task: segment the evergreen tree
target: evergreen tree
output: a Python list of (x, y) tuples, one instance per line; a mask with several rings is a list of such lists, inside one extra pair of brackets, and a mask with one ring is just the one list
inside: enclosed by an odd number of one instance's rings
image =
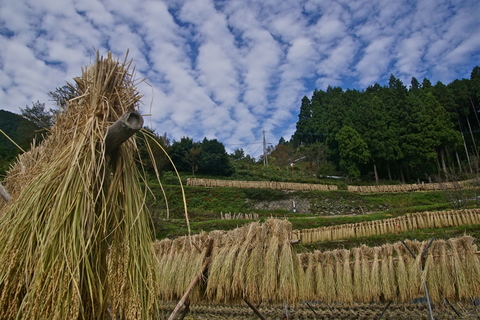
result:
[(411, 82), (410, 91), (412, 91), (419, 90), (420, 88), (420, 84), (416, 78), (414, 77), (412, 77)]
[(312, 143), (312, 138), (315, 131), (312, 115), (313, 115), (313, 111), (311, 108), (311, 102), (305, 95), (302, 99), (299, 116), (298, 114), (299, 119), (296, 125), (296, 131), (292, 138), (292, 139), (297, 146), (303, 143), (307, 144)]
[(336, 135), (335, 137), (338, 143), (340, 159), (340, 166), (342, 169), (349, 177), (356, 178), (360, 176), (360, 171), (359, 166), (368, 162), (370, 155), (367, 145), (358, 132), (354, 129), (348, 126), (343, 126)]

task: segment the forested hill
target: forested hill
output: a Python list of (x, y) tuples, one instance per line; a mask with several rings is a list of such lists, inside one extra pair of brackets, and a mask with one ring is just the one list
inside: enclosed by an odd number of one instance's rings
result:
[[(0, 129), (21, 147), (25, 150), (29, 149), (32, 140), (39, 128), (32, 122), (17, 114), (4, 110), (0, 110)], [(9, 163), (21, 152), (4, 134), (0, 133), (0, 174), (3, 174), (7, 168)]]
[(339, 87), (328, 87), (327, 91), (315, 90), (310, 100), (306, 96), (302, 100), (297, 128), (290, 142), (295, 146), (320, 144), (326, 148), (329, 161), (352, 178), (362, 175), (378, 173), (379, 178), (404, 180), (425, 179), (438, 173), (453, 172), (474, 172), (478, 166), (478, 149), (475, 141), (480, 130), (479, 112), (480, 108), (480, 66), (473, 69), (470, 79), (455, 80), (447, 85), (438, 82), (434, 85), (426, 78), (421, 83), (413, 77), (409, 88), (392, 74), (387, 86), (374, 85), (362, 91), (352, 90), (343, 90)]

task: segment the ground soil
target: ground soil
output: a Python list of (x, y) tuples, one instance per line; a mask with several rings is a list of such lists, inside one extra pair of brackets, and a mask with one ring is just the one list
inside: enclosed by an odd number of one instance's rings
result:
[[(328, 305), (324, 303), (309, 302), (310, 308), (306, 303), (302, 303), (295, 306), (288, 306), (286, 310), (285, 305), (260, 305), (258, 309), (269, 320), (283, 320), (287, 319), (291, 320), (316, 319), (378, 319), (384, 310), (387, 304), (356, 304), (349, 306), (337, 304), (333, 305)], [(186, 315), (184, 319), (196, 320), (217, 319), (237, 319), (242, 320), (253, 319), (259, 319), (247, 305), (204, 305), (190, 305), (190, 312)], [(434, 319), (440, 320), (443, 319), (480, 319), (480, 306), (477, 307), (472, 304), (452, 303), (452, 305), (444, 304), (435, 304), (432, 306)], [(381, 319), (399, 320), (412, 319), (430, 319), (428, 307), (426, 303), (410, 304), (391, 304), (386, 310)], [(167, 319), (174, 307), (173, 303), (162, 306), (162, 315), (161, 319)], [(285, 313), (288, 312), (288, 319)]]

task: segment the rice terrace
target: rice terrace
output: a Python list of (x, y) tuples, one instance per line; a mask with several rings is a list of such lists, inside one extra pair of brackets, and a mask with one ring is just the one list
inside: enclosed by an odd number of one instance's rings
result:
[[(155, 153), (161, 146), (150, 131), (143, 128), (144, 121), (139, 109), (141, 99), (130, 61), (96, 55), (95, 63), (85, 68), (70, 87), (74, 93), (41, 142), (20, 154), (8, 169), (0, 187), (0, 319), (369, 319), (480, 319), (480, 252), (477, 246), (480, 233), (480, 184), (473, 169), (468, 176), (415, 183), (363, 183), (359, 180), (301, 176), (302, 169), (313, 165), (305, 162), (290, 168), (258, 166), (259, 175), (248, 180), (195, 175), (195, 164), (188, 174), (178, 172), (173, 161), (170, 173), (158, 172), (160, 157)], [(147, 164), (155, 168), (153, 175), (146, 176)], [(439, 172), (443, 166), (443, 158), (438, 161)], [(472, 156), (468, 161), (479, 161)]]

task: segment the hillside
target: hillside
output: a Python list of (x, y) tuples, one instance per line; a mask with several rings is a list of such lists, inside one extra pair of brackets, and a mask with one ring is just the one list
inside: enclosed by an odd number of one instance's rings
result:
[[(28, 150), (33, 139), (37, 133), (38, 127), (32, 122), (17, 114), (4, 110), (0, 110), (0, 129), (23, 149)], [(5, 173), (5, 171), (8, 167), (9, 163), (21, 152), (5, 135), (0, 132), (0, 175)]]
[[(478, 206), (477, 198), (478, 190), (475, 188), (452, 190), (420, 192), (374, 193), (363, 194), (350, 192), (345, 190), (331, 191), (304, 191), (234, 188), (212, 188), (184, 186), (192, 233), (199, 233), (200, 231), (229, 230), (253, 221), (249, 219), (222, 219), (227, 213), (236, 216), (255, 213), (258, 220), (263, 221), (271, 217), (286, 218), (291, 222), (294, 229), (304, 229), (364, 222), (399, 217), (418, 212), (473, 208)], [(187, 229), (180, 186), (166, 185), (164, 189), (168, 202), (170, 219), (166, 219), (167, 204), (158, 185), (151, 183), (150, 187), (156, 198), (148, 203), (153, 215), (157, 239), (174, 238), (187, 234)], [(376, 244), (403, 239), (401, 234), (372, 237), (371, 243)], [(446, 237), (449, 233), (456, 234), (462, 233), (464, 229), (455, 227), (432, 231), (440, 237)], [(409, 231), (408, 236), (423, 239), (428, 238), (423, 230)], [(350, 239), (341, 243), (350, 242), (354, 245), (358, 243), (358, 239)], [(328, 246), (334, 247), (333, 243)]]

